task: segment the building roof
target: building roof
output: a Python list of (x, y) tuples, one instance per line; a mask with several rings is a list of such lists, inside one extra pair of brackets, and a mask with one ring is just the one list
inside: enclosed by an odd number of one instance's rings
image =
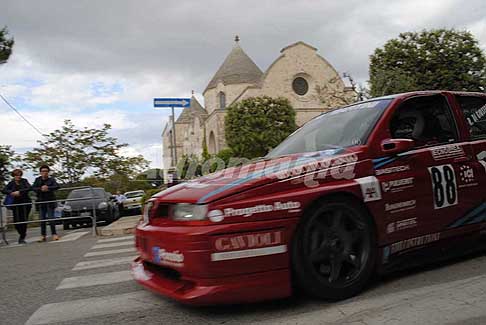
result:
[(239, 45), (237, 40), (236, 44), (207, 86), (204, 92), (211, 88), (215, 88), (220, 81), (226, 85), (231, 84), (249, 83), (252, 84), (258, 83), (263, 73), (260, 69), (248, 55), (244, 51)]
[(176, 123), (183, 124), (189, 124), (193, 122), (194, 116), (205, 116), (207, 115), (207, 111), (205, 110), (194, 96), (192, 96), (191, 99), (190, 107), (183, 109), (182, 113), (179, 116), (176, 121)]

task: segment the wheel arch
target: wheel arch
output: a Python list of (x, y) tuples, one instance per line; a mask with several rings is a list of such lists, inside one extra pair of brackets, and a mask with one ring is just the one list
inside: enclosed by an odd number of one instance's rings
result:
[(354, 193), (347, 191), (335, 191), (337, 192), (332, 192), (321, 195), (305, 207), (302, 215), (305, 215), (308, 211), (313, 210), (316, 206), (321, 204), (326, 201), (341, 200), (351, 200), (360, 205), (367, 214), (371, 220), (373, 224), (376, 233), (378, 231), (375, 216), (371, 212), (367, 205), (365, 204), (363, 200)]

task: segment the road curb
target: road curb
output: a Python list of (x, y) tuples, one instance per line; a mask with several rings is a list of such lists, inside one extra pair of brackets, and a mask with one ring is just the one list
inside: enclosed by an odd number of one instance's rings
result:
[(118, 220), (107, 226), (97, 229), (97, 235), (104, 237), (116, 236), (120, 235), (133, 234), (136, 226), (140, 220), (140, 216), (132, 216), (128, 217), (124, 217)]

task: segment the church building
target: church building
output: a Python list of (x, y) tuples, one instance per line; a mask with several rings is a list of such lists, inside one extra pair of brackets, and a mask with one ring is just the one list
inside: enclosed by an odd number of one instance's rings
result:
[[(192, 95), (190, 107), (184, 109), (175, 122), (176, 146), (177, 161), (184, 155), (193, 155), (201, 157), (204, 137), (210, 154), (215, 154), (226, 147), (224, 120), (227, 107), (234, 103), (250, 97), (266, 96), (287, 98), (296, 112), (296, 122), (299, 127), (314, 117), (332, 108), (346, 104), (351, 99), (355, 98), (356, 94), (352, 87), (347, 87), (334, 67), (325, 59), (317, 53), (317, 49), (303, 42), (294, 43), (283, 48), (279, 57), (263, 72), (240, 46), (238, 36), (236, 36), (233, 48), (215, 74), (211, 79), (203, 92), (204, 100), (204, 107)], [(175, 166), (172, 123), (168, 122), (165, 127), (162, 135), (163, 139), (164, 166)]]

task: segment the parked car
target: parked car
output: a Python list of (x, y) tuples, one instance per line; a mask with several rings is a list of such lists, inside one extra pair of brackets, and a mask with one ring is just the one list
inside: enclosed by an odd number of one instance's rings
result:
[(130, 191), (123, 194), (126, 198), (126, 199), (122, 204), (124, 213), (125, 212), (132, 212), (134, 211), (141, 212), (142, 204), (143, 204), (142, 200), (145, 193), (143, 190), (138, 190), (136, 191)]
[(145, 206), (143, 220), (136, 228), (136, 244), (139, 256), (132, 264), (133, 275), (137, 281), (148, 288), (182, 302), (191, 304), (244, 303), (289, 296), (296, 287), (315, 297), (330, 300), (346, 299), (362, 291), (374, 273), (384, 273), (485, 248), (486, 234), (486, 93), (424, 91), (375, 98), (322, 114), (307, 123), (270, 152), (265, 158), (248, 165), (224, 170), (168, 189), (153, 197)]
[(71, 225), (92, 224), (93, 207), (94, 208), (97, 223), (102, 222), (108, 224), (119, 218), (119, 212), (118, 207), (112, 196), (102, 188), (84, 189), (77, 189), (70, 192), (64, 205), (62, 213), (63, 217), (78, 217), (77, 219), (63, 220), (63, 228), (68, 230)]

